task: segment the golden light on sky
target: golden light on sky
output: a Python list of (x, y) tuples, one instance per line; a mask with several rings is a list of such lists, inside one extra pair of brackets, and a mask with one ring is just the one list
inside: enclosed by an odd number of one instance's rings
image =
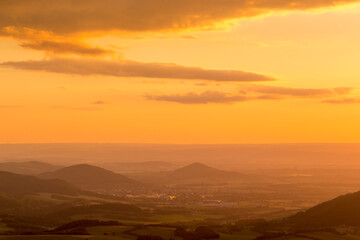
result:
[(165, 143), (262, 143), (285, 142), (360, 142), (360, 30), (360, 3), (354, 0), (342, 1), (323, 0), (319, 1), (218, 0), (178, 1), (148, 0), (58, 1), (22, 0), (0, 1), (0, 112), (1, 116), (0, 143), (49, 142), (132, 142)]

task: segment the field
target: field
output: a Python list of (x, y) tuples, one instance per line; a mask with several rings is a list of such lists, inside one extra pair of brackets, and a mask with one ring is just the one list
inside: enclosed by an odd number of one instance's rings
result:
[[(153, 235), (162, 237), (165, 240), (181, 240), (181, 238), (175, 236), (172, 228), (160, 227), (147, 227), (139, 229), (129, 226), (117, 226), (115, 227), (92, 227), (87, 229), (90, 235), (80, 236), (70, 236), (40, 235), (22, 236), (0, 236), (0, 239), (9, 240), (136, 240), (136, 235), (150, 236)], [(352, 235), (340, 235), (327, 232), (315, 232), (311, 233), (301, 233), (296, 235), (292, 235), (270, 238), (267, 239), (280, 240), (355, 240), (360, 240), (360, 236)], [(260, 234), (249, 230), (238, 231), (240, 232), (226, 233), (221, 233), (219, 240), (253, 240), (260, 236)]]
[(7, 240), (81, 240), (92, 239), (97, 240), (93, 238), (88, 236), (64, 236), (46, 235), (47, 236), (41, 235), (43, 236), (36, 235), (33, 235), (29, 236), (0, 236), (0, 239)]
[(1, 220), (0, 222), (0, 234), (4, 233), (11, 230), (13, 229), (7, 227), (6, 224), (1, 223)]

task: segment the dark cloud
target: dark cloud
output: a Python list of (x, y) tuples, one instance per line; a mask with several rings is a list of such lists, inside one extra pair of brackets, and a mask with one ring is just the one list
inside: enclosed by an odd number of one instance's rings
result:
[(23, 43), (20, 45), (25, 48), (28, 48), (52, 53), (57, 54), (74, 54), (88, 56), (98, 56), (112, 53), (114, 51), (107, 50), (105, 49), (88, 46), (84, 44), (68, 42), (45, 41), (39, 41), (35, 42)]
[(323, 103), (336, 104), (349, 104), (360, 103), (360, 98), (344, 98), (340, 99), (328, 99), (323, 101)]
[(324, 88), (320, 89), (312, 88), (293, 88), (274, 86), (252, 85), (249, 85), (245, 86), (241, 86), (242, 91), (246, 91), (265, 94), (269, 94), (282, 96), (303, 97), (323, 97), (337, 95), (345, 95), (350, 93), (355, 89), (351, 88)]
[(174, 102), (184, 104), (202, 104), (217, 103), (228, 104), (253, 100), (273, 100), (279, 98), (268, 96), (258, 96), (254, 97), (243, 95), (237, 94), (239, 95), (230, 94), (225, 92), (211, 91), (207, 91), (202, 93), (198, 93), (192, 92), (181, 95), (180, 94), (170, 95), (144, 95), (147, 100), (163, 101), (170, 102)]
[(9, 26), (22, 27), (53, 32), (57, 34), (70, 34), (84, 32), (112, 31), (114, 30), (132, 32), (136, 32), (174, 30), (180, 30), (192, 28), (207, 28), (212, 27), (217, 23), (228, 20), (257, 16), (275, 11), (302, 10), (321, 8), (356, 2), (359, 0), (243, 0), (145, 0), (68, 0), (2, 0), (0, 3), (0, 28)]
[(174, 64), (158, 63), (145, 63), (125, 60), (113, 61), (90, 60), (80, 59), (65, 59), (55, 58), (50, 60), (36, 61), (4, 62), (0, 65), (12, 67), (17, 69), (34, 70), (58, 73), (85, 75), (97, 75), (121, 77), (137, 77), (152, 78), (175, 79), (181, 79), (194, 80), (199, 79), (203, 80), (216, 81), (246, 82), (267, 81), (273, 80), (273, 78), (267, 76), (246, 72), (234, 70), (210, 70), (197, 67), (187, 67)]

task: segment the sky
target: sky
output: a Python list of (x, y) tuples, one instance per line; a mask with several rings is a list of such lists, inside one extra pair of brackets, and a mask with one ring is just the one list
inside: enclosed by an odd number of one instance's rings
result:
[(220, 144), (235, 143), (281, 143), (332, 142), (351, 143), (360, 142), (360, 1), (352, 0), (333, 1), (287, 0), (181, 0), (101, 0), (46, 0), (0, 0), (0, 143), (45, 143), (68, 142), (131, 143)]

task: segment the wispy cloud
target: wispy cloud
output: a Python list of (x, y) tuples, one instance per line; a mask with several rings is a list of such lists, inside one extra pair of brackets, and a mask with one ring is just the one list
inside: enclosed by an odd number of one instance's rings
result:
[(114, 53), (113, 52), (113, 51), (105, 49), (94, 47), (89, 46), (85, 44), (76, 43), (68, 42), (46, 41), (37, 41), (35, 42), (22, 43), (21, 45), (22, 47), (37, 50), (48, 52), (55, 54), (74, 54), (86, 56), (97, 56)]
[(8, 66), (18, 69), (44, 71), (58, 73), (84, 75), (99, 75), (106, 76), (125, 77), (129, 78), (133, 77), (173, 79), (198, 80), (197, 79), (213, 81), (247, 82), (268, 81), (274, 80), (273, 78), (268, 76), (247, 72), (235, 70), (217, 70), (205, 69), (197, 67), (188, 67), (174, 64), (162, 63), (146, 63), (126, 60), (112, 61), (91, 60), (83, 59), (68, 59), (54, 58), (54, 59), (39, 61), (31, 61), (7, 62), (0, 64), (0, 66)]
[(199, 39), (198, 38), (198, 37), (190, 35), (185, 35), (180, 38), (186, 39), (193, 40)]
[(115, 54), (115, 51), (98, 47), (94, 47), (70, 37), (56, 35), (50, 32), (43, 31), (26, 28), (19, 28), (12, 26), (8, 26), (0, 29), (0, 36), (11, 37), (17, 39), (20, 43), (21, 47), (35, 50), (44, 51), (44, 52), (59, 55), (67, 55), (69, 54), (87, 56), (98, 56), (111, 54)]
[(85, 111), (93, 111), (102, 110), (102, 108), (98, 107), (83, 107), (79, 106), (81, 107), (75, 106), (51, 106), (52, 109), (64, 110), (68, 110)]
[(0, 105), (0, 108), (6, 109), (21, 108), (22, 108), (22, 106), (16, 105)]
[(207, 91), (202, 93), (198, 93), (192, 92), (181, 95), (182, 94), (168, 95), (154, 95), (148, 94), (144, 96), (148, 100), (163, 101), (168, 102), (172, 102), (184, 104), (202, 104), (217, 103), (228, 104), (253, 100), (270, 100), (279, 99), (275, 96), (249, 96), (238, 94), (233, 94), (224, 92), (212, 91)]
[(98, 100), (100, 101), (96, 101), (91, 104), (98, 105), (104, 105), (107, 103), (104, 101)]
[(346, 95), (351, 93), (356, 89), (352, 88), (297, 88), (293, 88), (278, 86), (253, 85), (244, 85), (240, 87), (242, 92), (251, 92), (265, 94), (269, 94), (283, 96), (309, 98), (315, 98), (332, 96), (341, 95)]
[[(351, 88), (330, 88), (328, 89), (324, 88), (320, 89), (304, 88), (292, 88), (276, 86), (246, 85), (242, 85), (240, 90), (236, 93), (232, 93), (215, 91), (206, 91), (201, 93), (191, 92), (183, 94), (178, 94), (166, 95), (168, 94), (156, 95), (148, 94), (144, 96), (148, 100), (172, 102), (187, 104), (198, 104), (221, 103), (231, 103), (258, 100), (281, 100), (291, 98), (305, 99), (309, 98), (321, 100), (328, 97), (346, 96), (352, 94), (355, 89)], [(324, 100), (322, 102), (331, 103), (353, 103), (360, 102), (360, 99), (350, 98), (342, 98), (344, 99)]]
[(339, 99), (328, 99), (323, 101), (324, 103), (335, 104), (349, 104), (360, 103), (360, 98), (343, 98)]

